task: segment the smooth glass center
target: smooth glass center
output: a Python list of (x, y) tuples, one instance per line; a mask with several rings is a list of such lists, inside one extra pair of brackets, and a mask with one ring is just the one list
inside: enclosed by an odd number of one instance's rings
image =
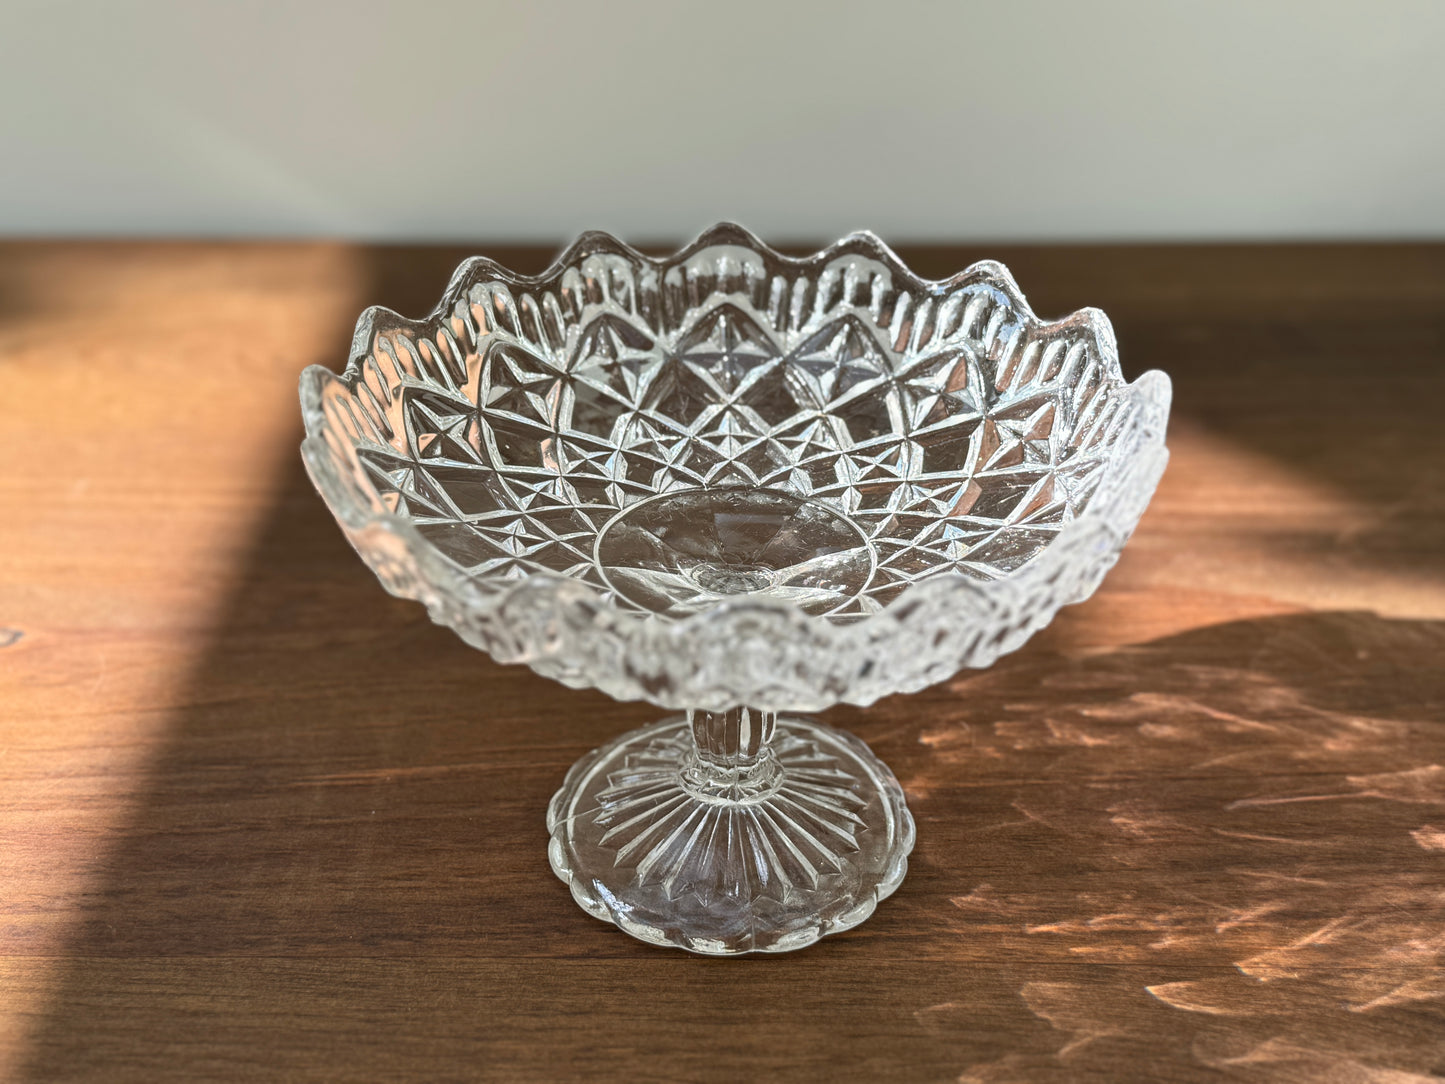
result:
[(638, 502), (614, 518), (599, 535), (595, 553), (599, 569), (616, 594), (650, 611), (679, 618), (725, 600), (751, 596), (784, 599), (811, 614), (826, 615), (858, 594), (870, 582), (874, 561), (872, 550), (859, 528), (843, 515), (821, 502), (770, 489), (721, 488), (679, 491)]

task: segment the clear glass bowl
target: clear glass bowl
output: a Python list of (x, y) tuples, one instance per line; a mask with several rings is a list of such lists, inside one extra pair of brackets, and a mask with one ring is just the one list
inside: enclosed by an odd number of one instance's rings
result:
[(619, 738), (576, 764), (548, 811), (551, 864), (586, 910), (646, 940), (714, 954), (794, 949), (862, 921), (902, 880), (915, 830), (893, 774), (858, 739), (795, 714), (919, 689), (1017, 648), (1062, 606), (1088, 597), (1114, 562), (1147, 504), (1167, 461), (1168, 378), (1157, 370), (1125, 383), (1107, 317), (1089, 308), (1052, 324), (1036, 318), (1004, 266), (983, 261), (940, 283), (918, 279), (873, 235), (859, 232), (804, 260), (783, 257), (737, 226), (721, 225), (668, 259), (650, 259), (602, 232), (585, 234), (539, 277), (519, 276), (482, 257), (461, 264), (432, 316), (412, 321), (379, 307), (363, 313), (344, 374), (312, 366), (301, 376), (307, 470), (358, 552), (392, 593), (424, 602), (433, 618), (502, 662), (523, 662), (552, 679), (685, 713)]

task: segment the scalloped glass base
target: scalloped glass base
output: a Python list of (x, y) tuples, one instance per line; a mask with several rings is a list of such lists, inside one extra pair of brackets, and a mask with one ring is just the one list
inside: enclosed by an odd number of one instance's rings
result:
[(629, 733), (580, 759), (552, 800), (548, 815), (550, 864), (585, 911), (645, 941), (715, 955), (794, 950), (862, 922), (901, 883), (916, 834), (895, 775), (858, 738), (799, 716), (780, 716), (772, 745), (752, 764), (722, 777), (698, 761), (689, 719), (679, 716)]

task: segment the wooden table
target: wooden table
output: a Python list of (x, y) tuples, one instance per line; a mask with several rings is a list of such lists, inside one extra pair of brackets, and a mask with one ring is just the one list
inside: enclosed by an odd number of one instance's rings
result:
[[(10, 244), (0, 251), (0, 1079), (23, 1081), (440, 1080), (565, 1081), (1421, 1081), (1445, 1070), (1445, 246), (970, 248), (908, 251), (920, 271), (940, 275), (984, 254), (1004, 257), (1045, 314), (1095, 303), (1114, 316), (1128, 373), (1161, 366), (1176, 378), (1172, 466), (1134, 541), (1100, 593), (991, 669), (827, 719), (860, 734), (899, 774), (920, 827), (906, 883), (864, 926), (792, 956), (717, 960), (648, 947), (583, 914), (547, 868), (542, 814), (567, 765), (594, 745), (658, 713), (495, 665), (381, 589), (348, 547), (299, 468), (295, 377), (306, 363), (343, 361), (355, 314), (372, 301), (418, 313), (430, 307), (460, 251), (237, 244)], [(547, 252), (502, 252), (515, 267), (540, 268)]]

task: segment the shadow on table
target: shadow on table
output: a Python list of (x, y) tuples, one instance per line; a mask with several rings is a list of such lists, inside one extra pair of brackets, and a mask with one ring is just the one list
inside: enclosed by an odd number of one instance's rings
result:
[[(57, 993), (35, 1035), (26, 1080), (360, 1079), (974, 1079), (1325, 1079), (1342, 1073), (1445, 1072), (1440, 956), (1445, 938), (1445, 624), (1348, 613), (1297, 615), (1225, 624), (1082, 660), (1050, 653), (1047, 636), (988, 670), (918, 695), (829, 716), (868, 739), (907, 785), (921, 833), (909, 880), (867, 925), (791, 957), (719, 962), (646, 947), (581, 914), (547, 868), (541, 816), (566, 767), (587, 748), (656, 713), (495, 665), (428, 621), (417, 605), (387, 598), (348, 547), (297, 465), (286, 477), (163, 753), (96, 891), (87, 898)], [(455, 259), (446, 251), (407, 265), (379, 259), (378, 294), (403, 311), (422, 312)]]
[(1445, 622), (1387, 620), (1367, 613), (1317, 613), (1226, 623), (1079, 660), (1030, 649), (916, 697), (891, 699), (871, 710), (864, 729), (896, 727), (908, 734), (910, 750), (886, 753), (908, 788), (922, 840), (908, 889), (943, 914), (966, 959), (1003, 961), (1015, 1016), (1025, 1011), (1053, 1027), (1048, 1056), (1005, 1042), (985, 1057), (980, 1026), (1000, 1012), (981, 998), (968, 972), (917, 1014), (933, 1035), (979, 1052), (967, 1080), (1177, 1079), (1181, 1064), (1261, 1080), (1385, 1079), (1386, 1070), (1445, 1073), (1445, 672)]

